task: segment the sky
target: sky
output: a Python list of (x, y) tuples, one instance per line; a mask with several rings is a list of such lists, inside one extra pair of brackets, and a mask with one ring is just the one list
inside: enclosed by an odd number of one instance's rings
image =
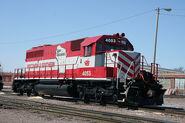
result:
[[(156, 16), (156, 8), (160, 8), (159, 23), (157, 43), (157, 48), (156, 61), (161, 67), (171, 69), (181, 67), (185, 67), (185, 0), (0, 0), (0, 62), (5, 72), (13, 72), (15, 68), (25, 67), (25, 61), (26, 51), (33, 47), (48, 44), (57, 44), (85, 37), (91, 37), (101, 35), (111, 35), (117, 33), (124, 33), (133, 45), (136, 52), (140, 52), (146, 58), (149, 64), (153, 61), (153, 53), (155, 32)], [(167, 12), (162, 8), (171, 8), (172, 12)]]

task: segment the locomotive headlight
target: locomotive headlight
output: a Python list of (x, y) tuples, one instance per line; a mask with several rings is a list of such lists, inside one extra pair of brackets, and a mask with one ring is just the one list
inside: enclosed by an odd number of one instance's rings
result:
[(121, 43), (124, 45), (126, 45), (126, 41), (125, 40), (121, 40)]

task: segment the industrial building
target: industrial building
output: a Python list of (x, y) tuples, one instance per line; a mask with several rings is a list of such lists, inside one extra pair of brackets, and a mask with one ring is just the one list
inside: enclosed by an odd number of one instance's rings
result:
[[(185, 95), (185, 73), (184, 73), (174, 70), (162, 68), (159, 68), (158, 71), (158, 78), (159, 82), (164, 86), (162, 87), (168, 90), (166, 92), (165, 95)], [(151, 67), (150, 66), (148, 67), (145, 66), (144, 69), (146, 70), (150, 70)]]

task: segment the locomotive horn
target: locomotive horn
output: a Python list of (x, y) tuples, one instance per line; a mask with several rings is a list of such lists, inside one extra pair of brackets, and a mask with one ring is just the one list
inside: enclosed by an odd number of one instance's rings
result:
[(125, 33), (123, 33), (122, 32), (121, 37), (124, 37), (125, 35)]

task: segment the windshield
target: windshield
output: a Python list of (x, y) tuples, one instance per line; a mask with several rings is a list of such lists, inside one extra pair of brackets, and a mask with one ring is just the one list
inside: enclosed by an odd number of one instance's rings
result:
[(124, 38), (119, 41), (115, 43), (108, 43), (110, 42), (106, 43), (102, 43), (98, 42), (96, 45), (96, 52), (108, 51), (121, 50), (126, 50), (133, 51), (133, 47), (132, 44), (131, 44)]
[(117, 45), (113, 45), (107, 44), (103, 45), (102, 43), (97, 43), (96, 50), (98, 52), (104, 51), (108, 51), (121, 50), (126, 50), (125, 46), (121, 45), (115, 46)]
[(115, 50), (114, 46), (110, 45), (105, 45), (105, 51), (111, 51)]

